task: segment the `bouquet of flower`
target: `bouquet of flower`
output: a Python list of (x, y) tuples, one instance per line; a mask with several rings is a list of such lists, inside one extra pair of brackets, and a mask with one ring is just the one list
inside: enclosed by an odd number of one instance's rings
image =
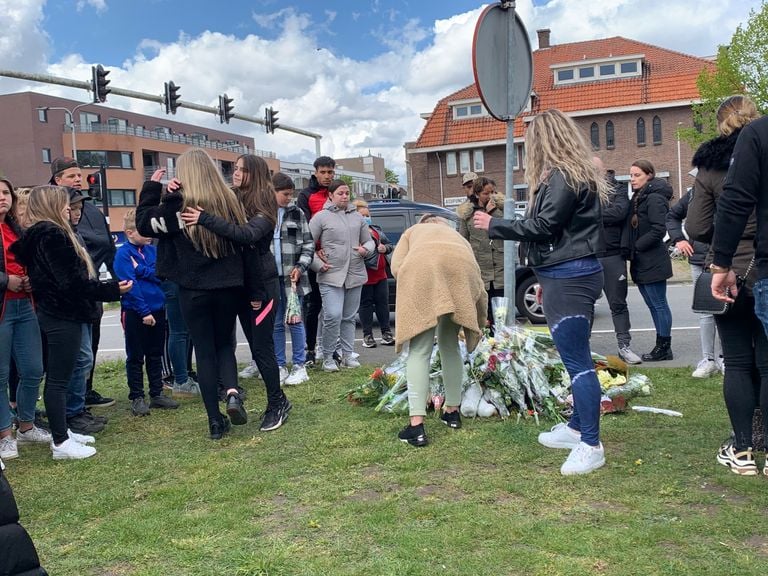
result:
[(290, 325), (293, 324), (297, 324), (301, 323), (302, 319), (301, 305), (299, 299), (297, 291), (297, 286), (296, 282), (292, 282), (291, 289), (288, 295), (286, 306), (285, 323)]
[(365, 382), (343, 393), (342, 397), (354, 405), (358, 405), (375, 407), (379, 402), (382, 395), (386, 393), (395, 382), (397, 378), (386, 374), (382, 368), (377, 368), (369, 377)]

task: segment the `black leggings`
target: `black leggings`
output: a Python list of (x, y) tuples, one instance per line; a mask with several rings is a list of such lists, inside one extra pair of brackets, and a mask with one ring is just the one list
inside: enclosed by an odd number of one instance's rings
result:
[(225, 388), (234, 388), (237, 384), (237, 367), (235, 353), (235, 345), (232, 336), (238, 305), (244, 297), (241, 288), (226, 288), (211, 290), (195, 290), (179, 287), (179, 300), (183, 316), (195, 345), (199, 386), (209, 421), (217, 421), (221, 416), (218, 403), (218, 386), (219, 380)]
[(721, 340), (725, 369), (724, 380), (724, 397), (729, 416), (735, 435), (735, 451), (742, 451), (752, 446), (752, 424), (755, 408), (759, 406), (763, 415), (763, 425), (768, 433), (768, 341), (761, 322), (754, 313), (754, 298), (743, 288), (735, 303), (728, 313), (714, 317)]

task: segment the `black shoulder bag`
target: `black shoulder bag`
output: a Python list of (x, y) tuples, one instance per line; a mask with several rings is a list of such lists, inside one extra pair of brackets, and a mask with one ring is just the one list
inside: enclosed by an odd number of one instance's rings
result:
[[(716, 315), (721, 315), (727, 313), (733, 303), (720, 301), (714, 298), (711, 291), (712, 273), (708, 270), (701, 272), (694, 285), (692, 307), (692, 311), (696, 313)], [(754, 261), (753, 257), (743, 277), (737, 275), (737, 286), (740, 291), (751, 271)]]

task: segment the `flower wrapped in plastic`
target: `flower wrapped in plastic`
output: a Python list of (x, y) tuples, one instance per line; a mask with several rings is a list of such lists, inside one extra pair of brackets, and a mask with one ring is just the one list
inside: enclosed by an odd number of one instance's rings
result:
[(625, 400), (630, 400), (637, 397), (650, 396), (653, 391), (653, 387), (649, 378), (645, 374), (636, 373), (631, 375), (625, 381), (625, 383), (611, 386), (604, 391), (605, 395), (612, 399), (621, 397)]
[(387, 392), (396, 382), (396, 377), (392, 375), (388, 375), (382, 368), (376, 368), (366, 381), (342, 394), (342, 398), (355, 405), (375, 407), (379, 403), (381, 396)]
[(302, 315), (301, 306), (297, 291), (297, 284), (293, 281), (288, 295), (286, 304), (285, 323), (289, 325), (302, 323)]

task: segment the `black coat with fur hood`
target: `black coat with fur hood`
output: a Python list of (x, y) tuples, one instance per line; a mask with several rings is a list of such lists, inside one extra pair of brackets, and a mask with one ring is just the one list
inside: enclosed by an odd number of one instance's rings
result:
[(635, 192), (630, 202), (630, 209), (628, 221), (630, 246), (630, 274), (635, 284), (648, 284), (663, 281), (672, 277), (673, 273), (670, 257), (664, 239), (666, 232), (666, 220), (670, 200), (673, 194), (672, 189), (667, 182), (659, 178), (653, 178), (641, 189)]
[(10, 248), (21, 264), (25, 266), (29, 277), (37, 310), (56, 318), (81, 323), (91, 323), (99, 319), (101, 315), (97, 301), (116, 301), (120, 299), (119, 282), (111, 281), (102, 282), (88, 277), (87, 267), (77, 254), (70, 238), (59, 226), (47, 221), (39, 221), (24, 232), (21, 237)]

